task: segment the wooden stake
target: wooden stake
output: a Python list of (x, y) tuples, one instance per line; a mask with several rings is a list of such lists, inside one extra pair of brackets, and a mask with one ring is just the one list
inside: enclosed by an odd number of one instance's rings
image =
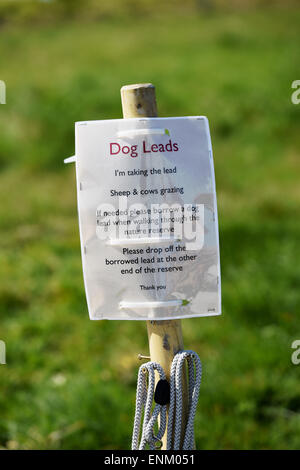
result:
[[(174, 356), (177, 352), (184, 349), (181, 324), (181, 320), (168, 320), (166, 321), (147, 321), (147, 327), (151, 360), (159, 363), (163, 368), (166, 374), (169, 381), (171, 364)], [(123, 118), (150, 117), (157, 117), (157, 109), (155, 93), (155, 87), (150, 83), (145, 84), (139, 84), (123, 86), (121, 89), (121, 94), (123, 114)], [(183, 405), (182, 428), (184, 430), (186, 425), (186, 421), (188, 406), (188, 401), (186, 372), (184, 372), (183, 383)], [(163, 439), (163, 445), (162, 449), (166, 449), (166, 432)]]

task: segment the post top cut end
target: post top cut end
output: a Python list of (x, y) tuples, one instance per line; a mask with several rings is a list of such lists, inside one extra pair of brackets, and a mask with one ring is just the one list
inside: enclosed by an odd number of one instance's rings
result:
[(122, 86), (121, 90), (129, 90), (143, 88), (155, 88), (153, 84), (149, 83), (140, 83), (138, 84), (134, 84)]
[(157, 117), (157, 110), (155, 94), (155, 88), (153, 84), (149, 83), (144, 83), (140, 84), (136, 84), (126, 85), (121, 88), (121, 94), (123, 113), (123, 118), (150, 117)]

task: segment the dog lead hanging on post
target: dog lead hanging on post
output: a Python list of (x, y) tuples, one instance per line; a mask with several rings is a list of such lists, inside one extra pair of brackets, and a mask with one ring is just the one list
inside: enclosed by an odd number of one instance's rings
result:
[[(170, 384), (166, 381), (164, 371), (158, 363), (150, 362), (142, 365), (139, 370), (137, 387), (136, 404), (132, 442), (132, 450), (145, 450), (147, 445), (151, 451), (162, 447), (162, 438), (166, 429), (166, 421), (167, 405), (170, 404), (167, 427), (167, 441), (166, 450), (193, 450), (195, 445), (194, 438), (194, 422), (201, 382), (202, 374), (202, 366), (198, 355), (193, 351), (181, 351), (175, 355), (171, 367)], [(187, 418), (185, 426), (182, 425), (183, 393), (183, 369), (186, 361), (188, 368), (188, 389), (189, 389)], [(154, 391), (154, 377), (155, 369), (159, 375), (159, 380)], [(143, 411), (144, 417), (141, 439), (139, 440)], [(158, 431), (155, 435), (155, 426), (160, 418)], [(147, 388), (146, 376), (148, 372), (149, 384)], [(152, 413), (151, 412), (153, 401), (156, 403)]]

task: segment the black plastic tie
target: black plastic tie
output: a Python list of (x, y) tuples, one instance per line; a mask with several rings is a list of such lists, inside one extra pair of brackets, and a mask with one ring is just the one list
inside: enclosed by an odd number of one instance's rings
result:
[(169, 382), (165, 379), (160, 379), (157, 383), (155, 390), (154, 399), (155, 403), (162, 405), (166, 405), (170, 403), (170, 387)]

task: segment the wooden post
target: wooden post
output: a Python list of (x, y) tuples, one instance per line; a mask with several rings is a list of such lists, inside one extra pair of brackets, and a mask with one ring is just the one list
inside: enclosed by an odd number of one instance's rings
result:
[[(174, 356), (177, 352), (184, 349), (181, 324), (181, 320), (168, 320), (166, 321), (147, 321), (147, 327), (151, 360), (159, 363), (163, 368), (166, 374), (169, 381), (171, 364)], [(123, 86), (121, 89), (121, 94), (123, 114), (123, 118), (150, 117), (157, 117), (157, 109), (155, 93), (155, 88), (151, 83), (139, 84)], [(188, 407), (188, 401), (186, 372), (184, 372), (183, 383), (183, 405), (182, 428), (184, 431), (186, 424), (186, 419)], [(162, 449), (166, 449), (166, 432), (163, 439), (163, 444)]]

